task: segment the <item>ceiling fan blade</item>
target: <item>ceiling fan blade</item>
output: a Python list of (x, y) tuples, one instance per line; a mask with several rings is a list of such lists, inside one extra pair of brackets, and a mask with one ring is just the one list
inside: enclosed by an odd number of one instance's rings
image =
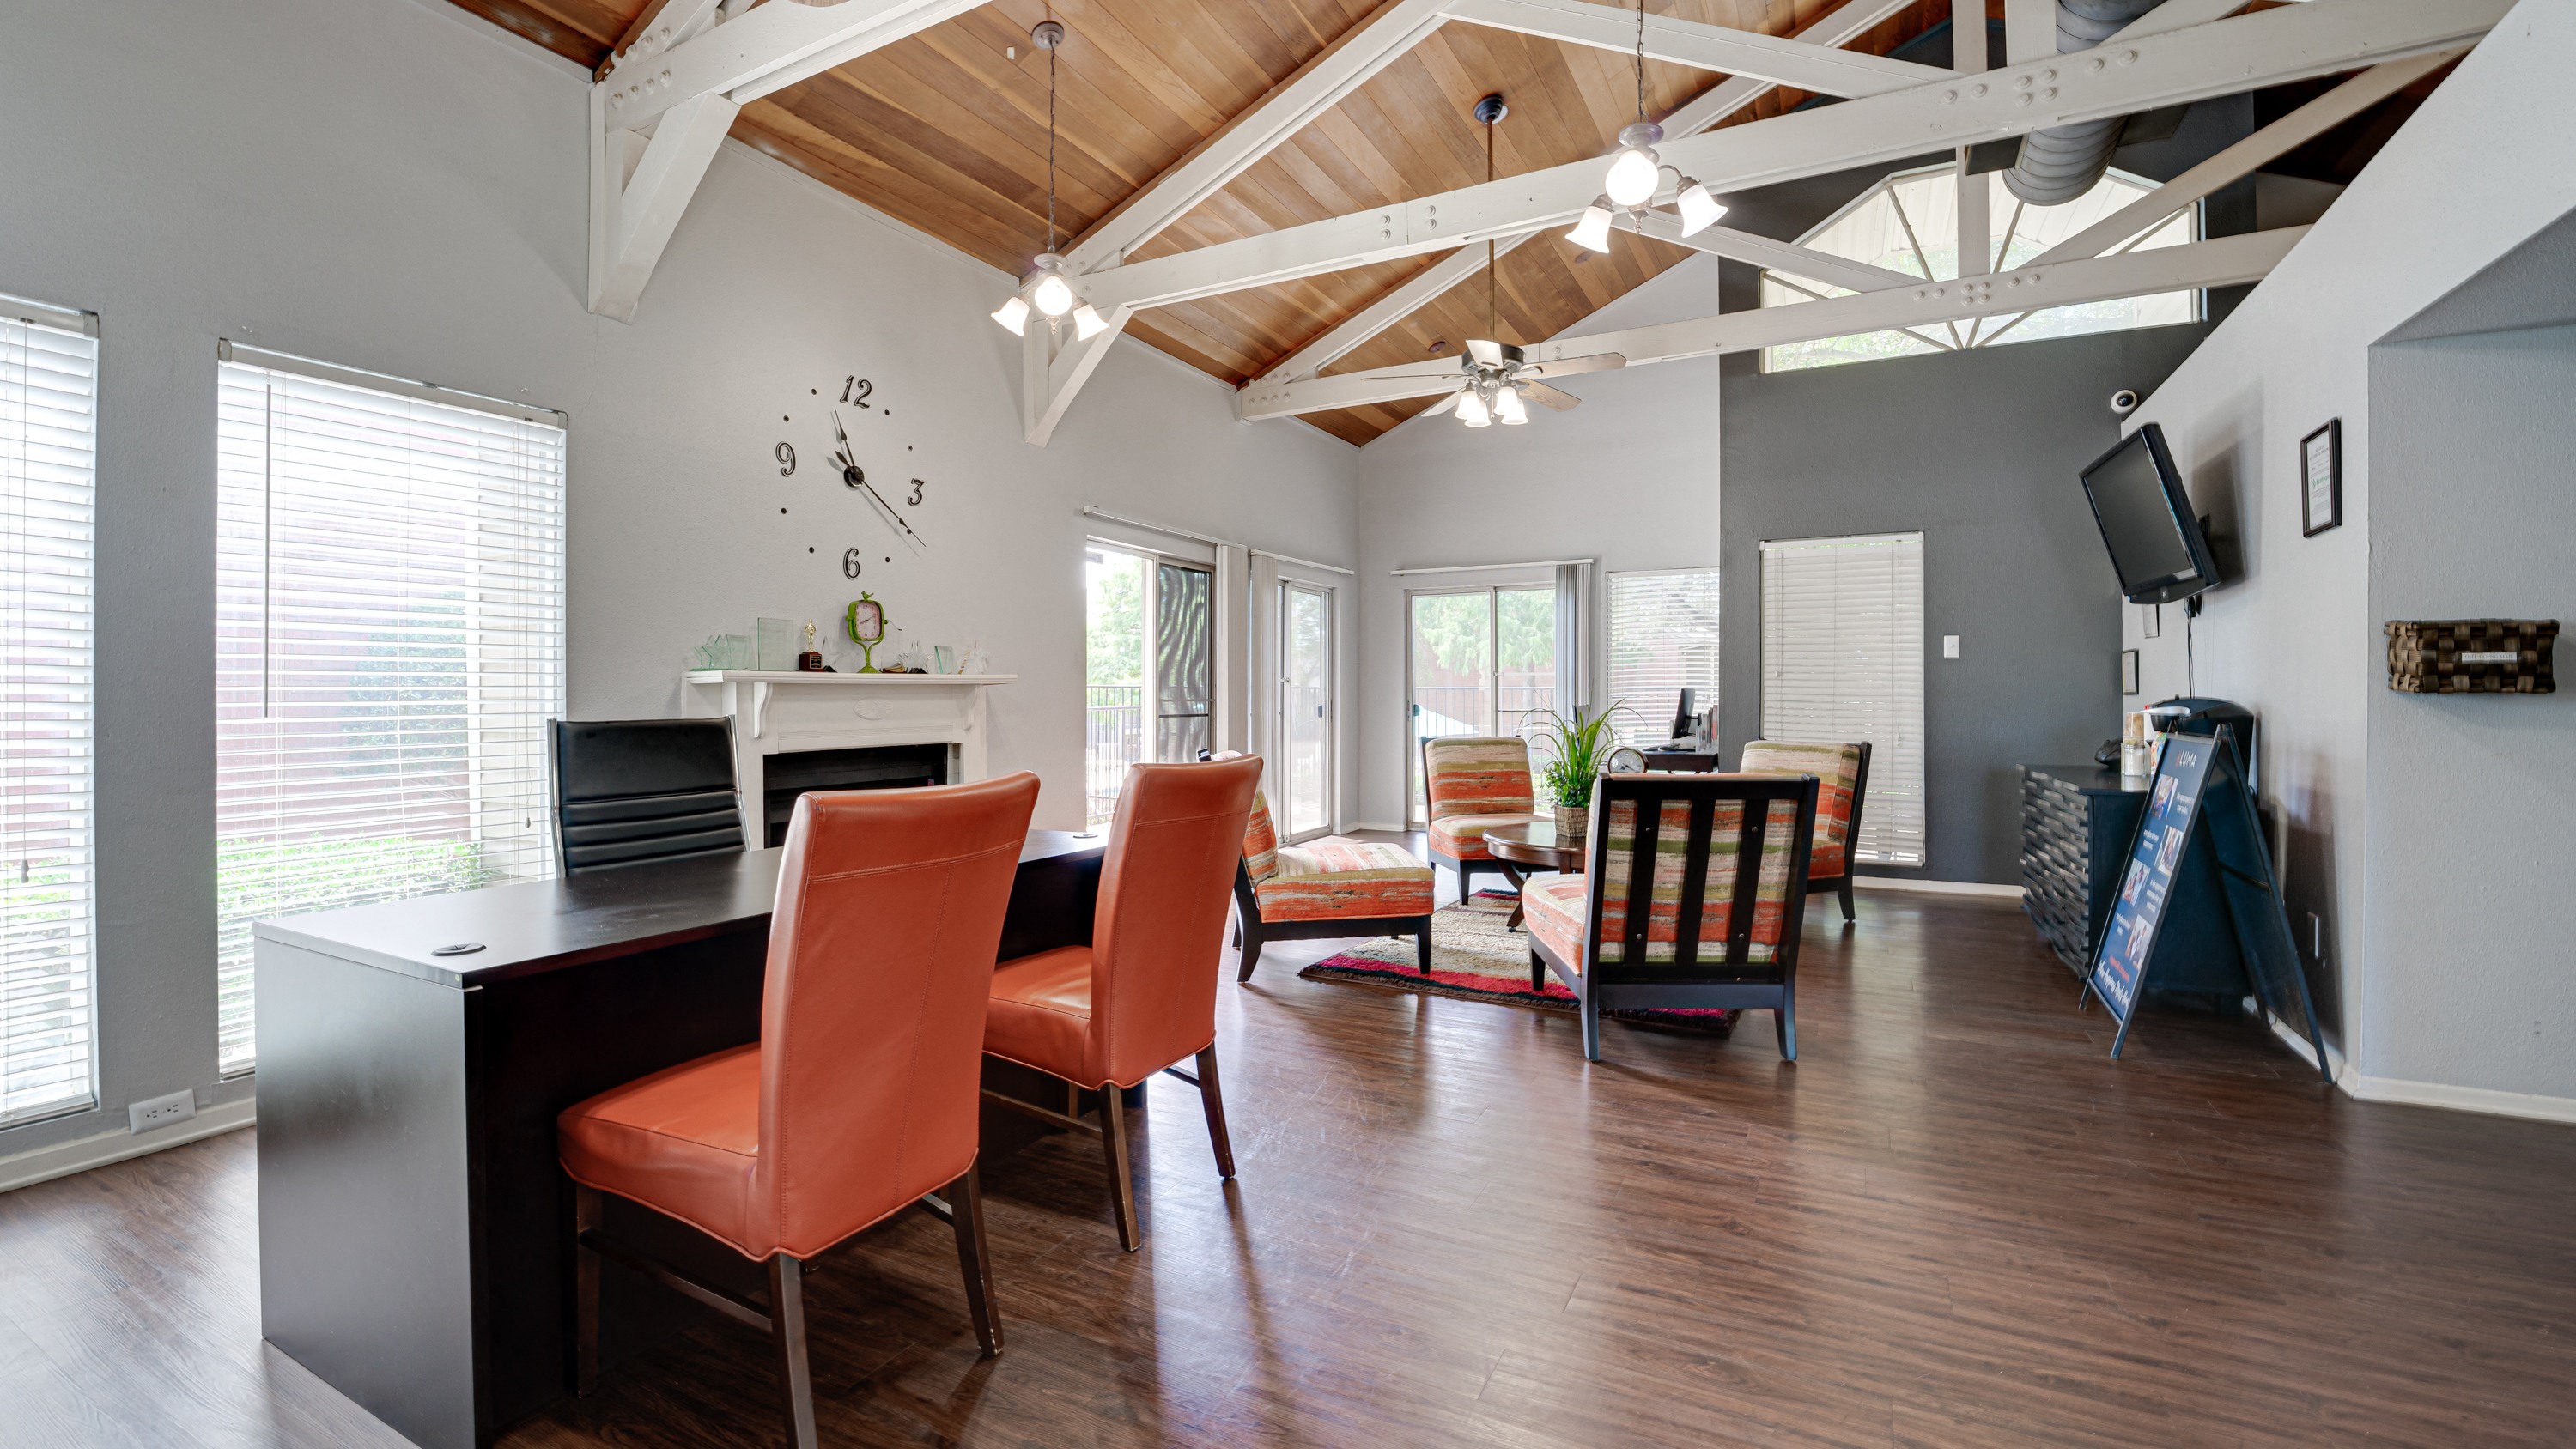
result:
[(1516, 384), (1519, 391), (1529, 400), (1558, 411), (1569, 411), (1580, 404), (1580, 398), (1544, 383), (1533, 381), (1525, 381)]
[(1504, 360), (1503, 346), (1496, 341), (1485, 339), (1470, 339), (1464, 345), (1475, 362), (1489, 366), (1498, 365)]
[(1553, 377), (1624, 368), (1626, 360), (1622, 353), (1601, 353), (1534, 364), (1522, 370), (1524, 377), (1542, 376)]
[(1423, 411), (1422, 416), (1439, 416), (1452, 410), (1466, 391), (1463, 387), (1453, 391), (1432, 404)]

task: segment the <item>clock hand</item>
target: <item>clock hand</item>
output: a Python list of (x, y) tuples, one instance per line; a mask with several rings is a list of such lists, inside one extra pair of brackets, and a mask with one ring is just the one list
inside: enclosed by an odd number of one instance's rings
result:
[(850, 445), (836, 408), (831, 413), (842, 451), (835, 457), (843, 466), (845, 479), (870, 497), (912, 544), (926, 548), (926, 543), (865, 479), (864, 474), (850, 458)]
[(926, 542), (912, 528), (871, 485), (862, 482), (861, 488), (871, 499), (906, 536), (910, 543), (926, 549)]

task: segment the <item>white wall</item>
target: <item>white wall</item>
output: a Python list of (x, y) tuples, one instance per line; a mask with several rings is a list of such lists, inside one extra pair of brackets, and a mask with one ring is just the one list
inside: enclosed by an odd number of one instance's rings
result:
[[(1714, 566), (1719, 563), (1719, 361), (1712, 358), (1568, 379), (1565, 388), (1585, 401), (1568, 414), (1536, 409), (1529, 425), (1470, 430), (1448, 416), (1412, 420), (1359, 452), (1360, 613), (1358, 710), (1348, 713), (1360, 761), (1356, 818), (1391, 827), (1404, 819), (1405, 760), (1412, 743), (1405, 708), (1405, 580), (1390, 576), (1392, 568), (1596, 558), (1594, 602), (1604, 599), (1603, 571)], [(1672, 269), (1582, 323), (1584, 332), (1717, 312), (1716, 259), (1699, 257)]]
[[(100, 1113), (0, 1134), (0, 1155), (122, 1126), (126, 1100), (191, 1086), (206, 1100), (249, 1091), (215, 1082), (212, 587), (214, 348), (218, 337), (563, 409), (570, 415), (570, 711), (588, 718), (674, 713), (679, 669), (696, 640), (768, 613), (829, 621), (859, 586), (876, 593), (896, 624), (937, 643), (981, 638), (998, 669), (1022, 675), (994, 701), (991, 767), (1042, 774), (1041, 825), (1079, 823), (1082, 503), (1311, 557), (1349, 563), (1354, 453), (1314, 430), (1237, 424), (1225, 389), (1134, 343), (1121, 343), (1045, 451), (1018, 440), (1015, 342), (984, 318), (1010, 280), (734, 145), (719, 156), (630, 326), (586, 314), (584, 83), (579, 71), (435, 0), (269, 0), (257, 5), (105, 0), (95, 4), (10, 7), (0, 54), (0, 290), (100, 313), (103, 369), (98, 539)], [(825, 470), (818, 396), (852, 372), (872, 378), (882, 411), (859, 424), (861, 461), (877, 474), (930, 480), (915, 520), (931, 549), (912, 559)], [(852, 543), (874, 550), (860, 586), (843, 580), (839, 556)], [(805, 460), (793, 479), (779, 478), (771, 448), (786, 436)]]
[[(2356, 1072), (2355, 1090), (2385, 1094), (2399, 1062), (2420, 1081), (2568, 1095), (2576, 1079), (2517, 1076), (2509, 1086), (2456, 1049), (2420, 1054), (2409, 1039), (2419, 1024), (2399, 1009), (2419, 976), (2564, 973), (2564, 949), (2546, 960), (2510, 937), (2478, 950), (2480, 925), (2468, 918), (2439, 960), (2386, 947), (2364, 914), (2381, 822), (2365, 818), (2365, 776), (2380, 769), (2370, 703), (2384, 684), (2383, 644), (2369, 589), (2374, 487), (2367, 351), (2369, 344), (2576, 204), (2576, 94), (2565, 82), (2576, 57), (2576, 8), (2553, 0), (2525, 0), (2456, 71), (2250, 299), (2148, 400), (2133, 421), (2162, 424), (2198, 503), (2243, 558), (2242, 580), (2214, 592), (2191, 630), (2169, 605), (2161, 639), (2139, 640), (2137, 609), (2125, 610), (2126, 644), (2141, 648), (2146, 698), (2181, 692), (2188, 648), (2195, 692), (2243, 701), (2262, 716), (2265, 790), (2281, 815), (2292, 920), (2316, 910), (2326, 921), (2321, 1011)], [(2297, 439), (2335, 417), (2343, 419), (2345, 526), (2313, 538), (2300, 537)], [(2385, 869), (2443, 872), (2455, 866), (2393, 838)], [(2558, 890), (2532, 867), (2529, 891)]]

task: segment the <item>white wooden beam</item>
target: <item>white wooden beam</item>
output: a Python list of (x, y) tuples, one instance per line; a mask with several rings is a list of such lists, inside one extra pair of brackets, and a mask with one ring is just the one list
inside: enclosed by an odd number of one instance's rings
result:
[[(2295, 227), (1948, 282), (1923, 282), (1846, 297), (1743, 311), (1619, 331), (1562, 337), (1525, 349), (1530, 362), (1544, 362), (1615, 351), (1631, 367), (1896, 328), (1910, 328), (2165, 292), (2260, 281), (2308, 231)], [(1418, 364), (1279, 384), (1255, 383), (1238, 396), (1238, 415), (1248, 419), (1277, 417), (1441, 394), (1457, 381)]]
[(1670, 213), (1656, 210), (1647, 216), (1642, 233), (1656, 240), (1857, 291), (1869, 291), (1914, 284), (1919, 277), (1722, 226), (1711, 226), (1690, 237), (1681, 236), (1679, 218)]
[(590, 92), (590, 237), (587, 303), (594, 314), (631, 321), (650, 275), (734, 118), (749, 101), (974, 8), (978, 0), (843, 0), (824, 6), (781, 0), (748, 8), (740, 0), (664, 0), (641, 17)]
[[(2107, 47), (2039, 67), (2013, 67), (1789, 114), (1666, 143), (1663, 158), (1720, 193), (2015, 136), (2039, 128), (2144, 111), (2472, 43), (2504, 15), (2512, 0), (2314, 0)], [(1093, 305), (1146, 308), (1451, 248), (1572, 220), (1598, 191), (1600, 162), (1588, 160), (1125, 266), (1087, 279)]]
[[(2056, 28), (2057, 0), (2004, 0), (2007, 65), (2026, 65), (2045, 61), (2057, 53)], [(2233, 0), (2239, 9), (2246, 0)], [(2176, 0), (2164, 0), (2169, 5)]]
[(663, 113), (627, 180), (617, 182), (629, 132), (606, 132), (594, 146), (591, 231), (594, 251), (588, 281), (590, 312), (631, 322), (645, 283), (741, 107), (721, 95), (701, 95)]
[(2161, 223), (2185, 207), (2259, 169), (2264, 164), (2313, 139), (2455, 59), (2458, 51), (2419, 56), (2375, 66), (2213, 155), (2034, 258), (2030, 266), (2094, 256)]
[[(1474, 275), (1486, 262), (1480, 249), (1463, 248), (1388, 292), (1271, 368), (1261, 380), (1269, 382), (1312, 376)], [(1776, 88), (1770, 81), (1738, 77), (1710, 88), (1663, 119), (1666, 135), (1675, 138), (1698, 134), (1739, 112)], [(1797, 38), (1817, 46), (1845, 47), (1912, 4), (1915, 0), (1848, 0), (1841, 7), (1807, 27)], [(1505, 254), (1536, 233), (1526, 232), (1497, 240), (1496, 255)]]
[(1146, 242), (1217, 192), (1299, 130), (1328, 111), (1442, 25), (1450, 0), (1389, 0), (1090, 227), (1063, 253), (1076, 274), (1117, 263), (1123, 254)]
[[(1650, 14), (1644, 23), (1644, 53), (1652, 59), (1766, 81), (1838, 97), (1877, 95), (1915, 85), (1940, 74), (1936, 68), (1825, 44)], [(1460, 21), (1630, 54), (1639, 42), (1633, 14), (1588, 0), (1451, 0), (1450, 17)]]

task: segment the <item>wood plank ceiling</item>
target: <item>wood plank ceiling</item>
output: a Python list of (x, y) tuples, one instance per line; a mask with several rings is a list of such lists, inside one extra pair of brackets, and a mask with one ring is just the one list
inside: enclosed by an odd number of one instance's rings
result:
[[(1378, 7), (1370, 0), (1000, 0), (749, 105), (733, 136), (1012, 275), (1022, 273), (1047, 240), (1046, 56), (1029, 45), (1029, 28), (1051, 14), (1070, 30), (1060, 56), (1057, 231), (1069, 242)], [(1605, 154), (1637, 105), (1631, 61), (1620, 54), (1452, 21), (1140, 250), (1140, 259), (1410, 199), (1485, 179), (1485, 135), (1470, 113), (1478, 97), (1500, 90), (1512, 110), (1495, 135), (1496, 174), (1507, 175)], [(1452, 355), (1469, 336), (1532, 342), (1556, 334), (1689, 255), (1679, 248), (1621, 233), (1606, 257), (1546, 235), (1503, 255), (1494, 279), (1495, 324), (1487, 326), (1487, 281), (1481, 273), (1327, 369), (1335, 372)], [(1141, 313), (1129, 328), (1137, 337), (1233, 385), (1243, 384), (1439, 258), (1398, 261)], [(649, 0), (453, 0), (458, 4), (596, 69)], [(1652, 13), (1790, 36), (1837, 7), (1839, 0), (1648, 0)], [(1423, 399), (1306, 417), (1329, 434), (1363, 445), (1427, 405)], [(1645, 72), (1647, 110), (1658, 117), (1724, 78), (1707, 72), (1649, 62)], [(1852, 47), (1882, 55), (1948, 17), (1950, 0), (1920, 0)], [(1784, 88), (1737, 115), (1739, 121), (1777, 114), (1809, 98)]]

